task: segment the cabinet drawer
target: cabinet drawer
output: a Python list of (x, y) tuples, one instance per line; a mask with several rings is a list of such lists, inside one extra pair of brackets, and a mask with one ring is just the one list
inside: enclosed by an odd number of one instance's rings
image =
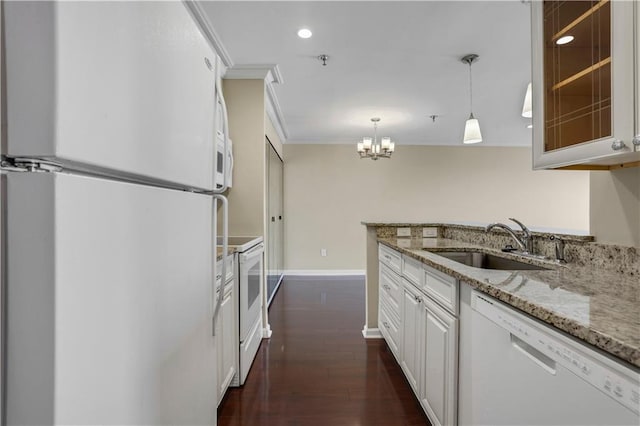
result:
[(423, 286), (424, 280), (423, 264), (416, 260), (405, 255), (402, 255), (402, 276), (409, 281), (420, 288)]
[(425, 265), (424, 270), (424, 290), (428, 296), (439, 303), (455, 315), (457, 315), (458, 309), (458, 283), (456, 279)]
[[(235, 255), (228, 255), (225, 260), (226, 268), (226, 278), (225, 283), (228, 282), (234, 278), (234, 265), (235, 265), (234, 261)], [(218, 260), (216, 264), (216, 278), (217, 286), (220, 279), (221, 279), (222, 273), (222, 260)]]
[(392, 249), (385, 246), (379, 243), (379, 261), (387, 265), (392, 270), (399, 275), (401, 272), (401, 255), (397, 252)]
[(400, 306), (402, 295), (401, 281), (399, 276), (394, 273), (391, 269), (384, 264), (380, 264), (379, 285), (379, 298), (387, 304), (389, 308), (395, 315), (399, 317), (400, 311)]
[(400, 350), (402, 343), (402, 334), (400, 330), (399, 323), (393, 316), (388, 313), (386, 309), (385, 310), (382, 304), (379, 313), (379, 328), (388, 345), (399, 363), (400, 361)]

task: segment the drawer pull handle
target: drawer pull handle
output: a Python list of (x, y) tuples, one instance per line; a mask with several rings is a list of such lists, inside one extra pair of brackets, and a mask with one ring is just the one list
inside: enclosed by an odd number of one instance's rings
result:
[(415, 297), (415, 301), (418, 303), (422, 303), (422, 299), (418, 296), (413, 296)]
[(390, 287), (387, 285), (383, 285), (383, 288), (388, 291), (390, 290)]
[(385, 258), (390, 261), (391, 260), (391, 256), (387, 255), (384, 255)]
[(387, 322), (383, 322), (383, 325), (388, 329), (389, 328), (389, 324)]

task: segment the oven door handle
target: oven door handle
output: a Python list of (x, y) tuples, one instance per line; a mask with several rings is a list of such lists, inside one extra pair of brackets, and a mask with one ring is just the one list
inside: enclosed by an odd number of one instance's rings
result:
[[(214, 194), (213, 197), (213, 206), (214, 218), (216, 217), (217, 207), (217, 200), (221, 201), (223, 209), (223, 241), (222, 245), (223, 251), (221, 277), (220, 292), (218, 293), (213, 314), (212, 323), (212, 333), (215, 337), (216, 329), (215, 331), (217, 319), (224, 295), (227, 273), (228, 240), (229, 233), (228, 232), (228, 203), (227, 198), (222, 195)], [(215, 266), (217, 266), (217, 262), (214, 257), (214, 276), (213, 282), (214, 288), (217, 287), (217, 280)], [(214, 291), (214, 298), (216, 295), (216, 291)], [(215, 227), (218, 225), (214, 223), (213, 226)]]

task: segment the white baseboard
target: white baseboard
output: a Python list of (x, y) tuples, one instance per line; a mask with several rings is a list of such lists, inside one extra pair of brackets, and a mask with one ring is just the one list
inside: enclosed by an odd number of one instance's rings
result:
[(379, 329), (380, 328), (369, 328), (365, 325), (362, 331), (364, 338), (369, 339), (379, 338), (383, 338), (383, 337)]
[(286, 270), (284, 273), (285, 276), (365, 276), (365, 270)]

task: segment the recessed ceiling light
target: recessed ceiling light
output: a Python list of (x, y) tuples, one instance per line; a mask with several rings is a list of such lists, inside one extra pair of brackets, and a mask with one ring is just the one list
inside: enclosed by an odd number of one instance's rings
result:
[(563, 45), (569, 43), (574, 40), (574, 36), (568, 35), (566, 36), (560, 37), (556, 42), (557, 45)]
[(312, 36), (312, 32), (308, 29), (306, 28), (302, 28), (297, 33), (300, 38), (306, 39), (311, 37)]

